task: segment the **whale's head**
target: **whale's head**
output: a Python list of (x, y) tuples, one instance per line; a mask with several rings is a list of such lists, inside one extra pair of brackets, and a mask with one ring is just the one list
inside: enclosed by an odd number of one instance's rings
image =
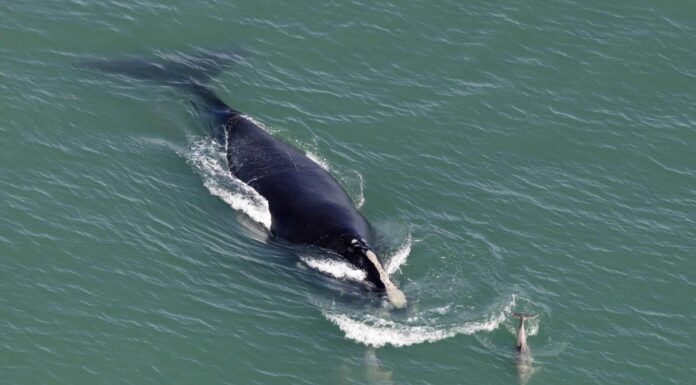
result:
[(366, 271), (368, 280), (376, 286), (378, 290), (383, 290), (386, 294), (388, 299), (393, 306), (397, 308), (403, 308), (406, 304), (406, 298), (402, 291), (397, 288), (391, 280), (389, 276), (375, 252), (369, 246), (363, 238), (354, 238), (350, 240), (350, 244), (347, 251), (349, 255), (349, 259), (355, 264)]
[[(355, 237), (348, 238), (347, 250), (343, 255), (355, 265), (366, 272), (366, 279), (375, 286), (378, 290), (383, 291), (386, 286), (380, 274), (381, 261), (364, 239)], [(373, 259), (377, 261), (375, 264), (368, 256), (368, 251), (375, 255)]]

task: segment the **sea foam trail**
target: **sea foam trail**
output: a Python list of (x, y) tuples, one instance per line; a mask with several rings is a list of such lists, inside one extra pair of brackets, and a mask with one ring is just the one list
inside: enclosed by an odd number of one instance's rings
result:
[(338, 279), (344, 279), (362, 282), (366, 277), (366, 272), (355, 267), (346, 262), (336, 260), (327, 258), (317, 258), (304, 256), (300, 256), (300, 260), (312, 268)]
[(267, 200), (252, 188), (233, 176), (228, 169), (223, 147), (210, 138), (196, 138), (192, 141), (189, 151), (185, 154), (187, 161), (201, 176), (205, 186), (212, 195), (219, 197), (234, 209), (242, 211), (252, 219), (270, 230), (271, 224), (271, 216)]
[(363, 206), (365, 202), (364, 191), (364, 181), (362, 176), (359, 172), (355, 171), (354, 170), (354, 174), (358, 177), (358, 186), (359, 190), (358, 190), (356, 199), (355, 200), (355, 204), (358, 209), (359, 209)]
[[(270, 229), (271, 225), (271, 217), (267, 200), (252, 188), (233, 176), (228, 170), (224, 148), (211, 138), (198, 138), (192, 140), (189, 151), (184, 154), (188, 162), (201, 176), (205, 186), (212, 195), (220, 197), (234, 209), (243, 212), (255, 221)], [(356, 183), (357, 191), (354, 199), (358, 208), (364, 203), (362, 180), (362, 176), (356, 172), (358, 179)], [(323, 157), (311, 152), (306, 152), (307, 156), (327, 171), (331, 170), (329, 163)], [(243, 116), (269, 132), (273, 132), (261, 123), (248, 116)]]
[(385, 268), (388, 274), (391, 275), (395, 273), (399, 268), (401, 266), (405, 263), (407, 258), (411, 251), (412, 245), (412, 238), (410, 233), (406, 240), (401, 246), (391, 257), (385, 264)]
[(330, 170), (330, 167), (328, 163), (325, 159), (314, 153), (308, 151), (305, 153), (308, 158), (313, 161), (325, 170), (328, 171)]
[(428, 342), (434, 342), (456, 336), (461, 334), (470, 335), (478, 332), (495, 330), (503, 322), (514, 305), (514, 296), (511, 301), (506, 304), (498, 311), (480, 321), (473, 321), (449, 327), (442, 327), (419, 325), (411, 325), (381, 318), (370, 315), (362, 315), (360, 319), (350, 315), (327, 311), (323, 312), (324, 316), (331, 322), (338, 326), (345, 334), (346, 338), (350, 339), (367, 346), (378, 347), (389, 345), (399, 347)]

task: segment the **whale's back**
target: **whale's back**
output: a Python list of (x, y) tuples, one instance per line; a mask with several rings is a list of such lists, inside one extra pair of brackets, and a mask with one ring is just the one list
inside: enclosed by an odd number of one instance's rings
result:
[(268, 200), (272, 219), (272, 233), (290, 241), (324, 246), (321, 242), (324, 236), (345, 233), (354, 233), (370, 242), (371, 234), (368, 223), (354, 206), (352, 200), (340, 185), (326, 170), (293, 147), (273, 137), (253, 122), (242, 115), (234, 115), (226, 125), (227, 155), (230, 171), (238, 178), (253, 188)]

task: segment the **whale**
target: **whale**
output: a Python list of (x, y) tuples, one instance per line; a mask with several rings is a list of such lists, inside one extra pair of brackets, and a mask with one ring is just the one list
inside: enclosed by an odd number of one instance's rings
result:
[(80, 68), (87, 68), (171, 86), (185, 91), (193, 97), (192, 101), (201, 115), (207, 118), (210, 134), (224, 147), (230, 173), (256, 191), (267, 200), (271, 217), (270, 234), (295, 244), (314, 246), (338, 255), (354, 266), (366, 272), (366, 278), (375, 292), (384, 294), (394, 308), (404, 308), (407, 298), (391, 279), (374, 247), (375, 236), (371, 226), (336, 179), (322, 167), (293, 146), (271, 135), (248, 116), (232, 108), (219, 97), (209, 85), (211, 79), (231, 65), (243, 59), (237, 52), (201, 52), (190, 55), (178, 55), (155, 59), (130, 58), (110, 59), (94, 59), (80, 63)]
[(538, 314), (526, 314), (514, 312), (511, 314), (520, 321), (516, 339), (516, 349), (517, 353), (516, 358), (516, 366), (518, 373), (519, 382), (523, 385), (527, 383), (536, 370), (533, 364), (534, 360), (531, 353), (527, 340), (527, 335), (525, 327), (525, 321), (536, 318)]

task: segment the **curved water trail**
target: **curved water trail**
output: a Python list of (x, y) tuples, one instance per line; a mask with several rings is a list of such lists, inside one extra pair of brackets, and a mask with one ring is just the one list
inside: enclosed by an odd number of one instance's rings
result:
[(356, 194), (356, 198), (354, 200), (355, 204), (358, 209), (362, 207), (363, 206), (365, 202), (364, 191), (364, 180), (362, 176), (359, 172), (353, 170), (353, 173), (358, 177), (358, 181), (357, 184), (359, 189), (358, 190)]
[[(450, 306), (423, 310), (404, 320), (396, 320), (359, 312), (345, 311), (324, 307), (321, 313), (344, 333), (347, 338), (371, 347), (390, 345), (398, 347), (428, 342), (433, 342), (463, 334), (472, 334), (482, 331), (490, 331), (496, 329), (503, 322), (515, 303), (515, 296), (481, 319), (452, 324), (438, 325), (438, 317), (449, 312)], [(241, 211), (257, 222), (270, 229), (271, 219), (267, 201), (252, 188), (232, 176), (228, 170), (223, 147), (210, 138), (204, 137), (193, 137), (188, 151), (184, 154), (189, 164), (201, 175), (204, 184), (210, 193), (221, 198), (234, 209)], [(299, 258), (307, 266), (334, 278), (358, 282), (364, 282), (366, 276), (365, 272), (344, 261), (327, 257), (303, 255)], [(408, 234), (401, 246), (391, 255), (386, 258), (385, 269), (390, 275), (396, 273), (405, 263), (411, 251), (413, 242), (411, 234)], [(310, 152), (308, 156), (327, 170), (331, 168), (326, 161)], [(538, 332), (538, 324), (532, 323), (529, 326), (529, 336)]]
[[(191, 137), (188, 151), (182, 154), (187, 161), (201, 177), (205, 186), (211, 194), (220, 198), (236, 210), (242, 211), (253, 220), (261, 224), (268, 230), (271, 226), (271, 217), (267, 200), (252, 188), (232, 175), (228, 170), (224, 147), (211, 138), (207, 137)], [(355, 183), (350, 183), (342, 175), (336, 175), (344, 184), (348, 183), (347, 189), (358, 208), (364, 204), (362, 176), (353, 170), (358, 179)], [(306, 156), (327, 171), (333, 171), (327, 160), (314, 152), (306, 151)], [(273, 132), (269, 128), (247, 116), (244, 116), (268, 132)]]
[(412, 237), (410, 233), (409, 233), (405, 241), (387, 261), (385, 264), (385, 269), (387, 273), (391, 275), (397, 272), (401, 266), (405, 264), (407, 258), (411, 251), (412, 245)]
[(450, 325), (438, 326), (438, 317), (428, 310), (420, 311), (402, 320), (394, 320), (381, 316), (370, 314), (348, 314), (340, 311), (326, 310), (322, 312), (325, 318), (337, 326), (344, 333), (346, 338), (370, 347), (381, 347), (387, 345), (398, 347), (406, 346), (428, 342), (435, 342), (462, 334), (469, 335), (484, 331), (491, 331), (496, 329), (507, 319), (507, 315), (515, 304), (514, 295), (508, 302), (504, 303), (481, 319), (472, 321), (466, 321)]
[[(333, 258), (326, 256), (301, 256), (300, 260), (310, 267), (318, 271), (334, 278), (354, 281), (359, 282), (363, 282), (366, 277), (365, 271), (354, 266), (346, 261)], [(411, 250), (412, 242), (412, 236), (409, 234), (403, 244), (391, 255), (386, 258), (385, 269), (390, 276), (397, 271), (405, 262)]]
[(330, 167), (328, 161), (319, 155), (315, 153), (310, 151), (306, 151), (305, 154), (307, 157), (316, 163), (321, 167), (328, 172), (329, 170), (330, 172)]
[(301, 256), (300, 260), (310, 267), (318, 271), (335, 278), (361, 282), (365, 280), (366, 276), (366, 271), (359, 269), (344, 261), (335, 260), (328, 257), (323, 258), (319, 257)]
[(223, 147), (212, 138), (204, 137), (193, 137), (191, 141), (189, 151), (184, 154), (188, 162), (201, 177), (205, 186), (213, 196), (217, 196), (230, 205), (233, 209), (241, 211), (267, 229), (271, 229), (271, 216), (267, 200), (252, 188), (233, 176), (229, 171)]

